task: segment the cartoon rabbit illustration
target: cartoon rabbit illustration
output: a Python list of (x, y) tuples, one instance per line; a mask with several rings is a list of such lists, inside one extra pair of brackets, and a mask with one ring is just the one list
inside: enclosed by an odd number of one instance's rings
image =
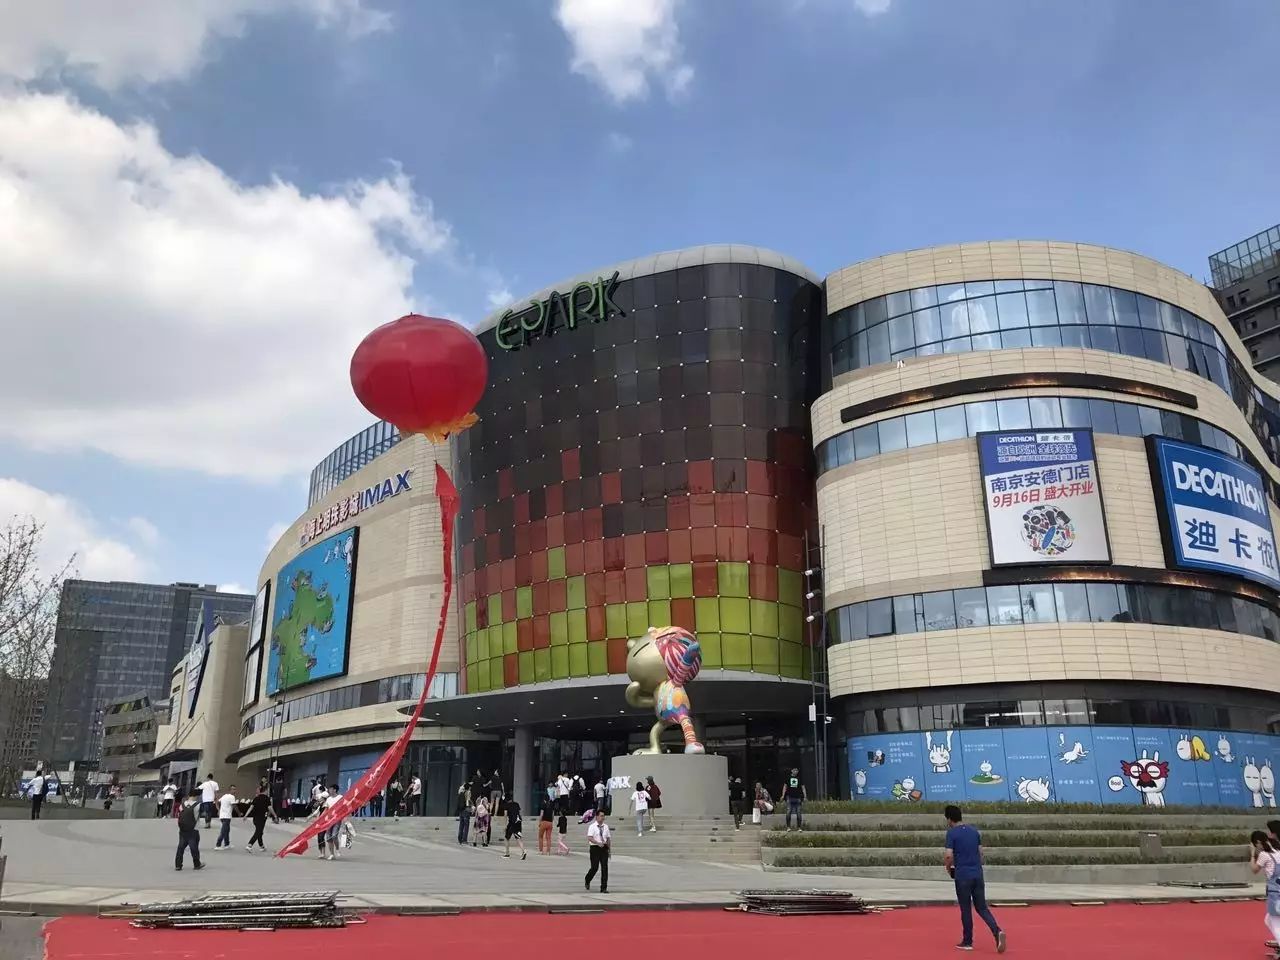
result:
[[(1083, 746), (1082, 742), (1076, 741), (1072, 747), (1068, 750), (1064, 749), (1059, 758), (1062, 763), (1072, 763), (1080, 761), (1088, 756), (1088, 752)], [(1064, 737), (1061, 746), (1065, 747), (1065, 739)]]
[(1167, 761), (1160, 761), (1158, 750), (1149, 760), (1145, 749), (1140, 757), (1130, 762), (1122, 762), (1122, 771), (1128, 778), (1131, 785), (1141, 794), (1144, 805), (1157, 806), (1165, 806), (1164, 792), (1169, 774), (1169, 765)]
[(1184, 761), (1210, 761), (1211, 757), (1201, 737), (1184, 734), (1179, 739), (1176, 749), (1177, 756)]
[[(1262, 789), (1263, 783), (1262, 773), (1254, 758), (1244, 756), (1243, 760), (1242, 777), (1245, 787), (1252, 795), (1252, 806), (1259, 809), (1264, 806)], [(1274, 775), (1271, 780), (1274, 784)]]
[(1261, 798), (1266, 801), (1266, 806), (1273, 808), (1277, 806), (1276, 795), (1276, 783), (1275, 776), (1270, 759), (1266, 759), (1259, 771)]
[(1016, 785), (1017, 795), (1028, 803), (1046, 803), (1050, 798), (1051, 790), (1049, 781), (1047, 777), (1036, 779), (1021, 778)]
[(1217, 752), (1220, 759), (1227, 763), (1233, 763), (1235, 759), (1232, 753), (1232, 748), (1230, 743), (1225, 736), (1221, 736), (1217, 744)]
[(863, 770), (858, 770), (854, 774), (855, 792), (858, 796), (866, 793), (867, 773)]
[(953, 730), (947, 730), (946, 735), (946, 744), (945, 748), (940, 742), (936, 744), (932, 741), (934, 734), (926, 731), (926, 743), (929, 761), (935, 773), (947, 773), (951, 771), (950, 761)]

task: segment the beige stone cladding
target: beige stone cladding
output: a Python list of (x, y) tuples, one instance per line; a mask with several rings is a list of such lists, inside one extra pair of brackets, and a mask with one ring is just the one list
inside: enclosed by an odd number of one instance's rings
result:
[[(305, 549), (300, 540), (305, 523), (339, 501), (410, 469), (411, 489), (360, 511), (355, 517), (318, 535), (315, 542), (354, 526), (360, 527), (347, 675), (297, 688), (295, 697), (364, 681), (424, 671), (438, 622), (443, 589), (442, 533), (435, 491), (435, 464), (451, 469), (448, 445), (434, 445), (420, 437), (409, 437), (348, 478), (294, 522), (269, 553), (261, 569), (258, 584), (273, 580), (271, 607), (267, 616), (267, 644), (279, 594), (274, 583), (278, 570)], [(287, 723), (282, 737), (319, 736), (373, 723), (404, 721), (392, 705), (377, 705), (323, 714)], [(460, 671), (459, 606), (451, 602), (438, 669), (442, 674)], [(265, 678), (268, 658), (264, 651), (262, 693), (258, 703), (242, 712), (247, 715), (270, 707)], [(267, 731), (244, 740), (243, 747), (271, 738)]]
[(877, 691), (958, 685), (1064, 680), (1129, 680), (1238, 687), (1280, 693), (1280, 644), (1253, 636), (1190, 628), (1128, 623), (1063, 623), (989, 627), (889, 636), (835, 645), (828, 650), (829, 686), (833, 697)]
[[(826, 609), (879, 597), (982, 585), (982, 573), (991, 563), (975, 439), (967, 438), (879, 455), (829, 471), (818, 480), (818, 504), (823, 546)], [(1166, 567), (1145, 445), (1139, 438), (1102, 434), (1095, 436), (1099, 475), (1114, 565), (1160, 568)], [(1273, 524), (1280, 528), (1280, 514), (1272, 504)]]

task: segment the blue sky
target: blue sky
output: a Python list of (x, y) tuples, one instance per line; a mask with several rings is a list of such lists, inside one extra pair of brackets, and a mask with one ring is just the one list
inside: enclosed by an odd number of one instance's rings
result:
[(794, 255), (820, 273), (892, 250), (963, 240), (1043, 236), (1137, 249), (1203, 279), (1208, 254), (1280, 220), (1273, 183), (1280, 136), (1274, 120), (1280, 7), (1265, 0), (1147, 4), (1014, 0), (506, 0), (470, 3), (396, 3), (389, 0), (141, 0), (124, 11), (84, 2), (0, 2), (0, 317), (7, 347), (0, 393), (0, 514), (31, 513), (46, 521), (50, 559), (75, 551), (86, 576), (252, 584), (272, 532), (304, 511), (308, 469), (369, 418), (351, 398), (344, 367), (366, 330), (412, 308), (476, 322), (503, 299), (614, 260), (703, 242), (748, 241)]

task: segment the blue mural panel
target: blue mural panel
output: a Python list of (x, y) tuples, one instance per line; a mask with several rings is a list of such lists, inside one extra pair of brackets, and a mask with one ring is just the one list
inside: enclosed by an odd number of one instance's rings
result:
[[(864, 796), (868, 799), (914, 801), (922, 800), (924, 785), (924, 769), (922, 751), (923, 733), (901, 733), (852, 738), (849, 742), (850, 766), (850, 780), (856, 796)], [(860, 787), (866, 791), (858, 794)]]
[(932, 800), (961, 801), (965, 798), (965, 772), (961, 757), (961, 743), (964, 735), (960, 731), (947, 730), (943, 731), (931, 731), (923, 733), (925, 762), (924, 773), (924, 795)]
[(1091, 728), (1094, 746), (1093, 758), (1098, 775), (1100, 800), (1103, 805), (1141, 805), (1141, 796), (1130, 783), (1128, 773), (1129, 767), (1137, 755), (1134, 745), (1134, 727), (1121, 727), (1095, 726)]
[(962, 731), (961, 752), (964, 767), (966, 799), (973, 801), (1001, 801), (1009, 799), (1009, 787), (1004, 745), (1004, 729), (970, 729)]
[(1269, 809), (1277, 806), (1275, 769), (1278, 763), (1276, 738), (1258, 734), (1238, 734), (1236, 746), (1239, 752), (1243, 806), (1258, 809)]
[(1106, 778), (1100, 776), (1093, 736), (1093, 728), (1081, 726), (1046, 727), (1052, 771), (1053, 800), (1067, 803), (1101, 803)]
[(1003, 732), (1005, 752), (1006, 771), (1011, 799), (1036, 804), (1059, 799), (1055, 794), (1047, 729), (1043, 727), (1006, 728)]
[(1218, 772), (1214, 765), (1219, 762), (1214, 752), (1220, 735), (1206, 730), (1170, 730), (1169, 734), (1173, 745), (1175, 759), (1171, 766), (1171, 787), (1174, 781), (1184, 784), (1189, 794), (1194, 789), (1197, 800), (1182, 800), (1170, 795), (1168, 803), (1198, 803), (1202, 805), (1216, 805), (1220, 803)]
[(1251, 793), (1245, 788), (1243, 777), (1243, 767), (1241, 734), (1230, 732), (1221, 732), (1218, 737), (1214, 750), (1213, 768), (1217, 778), (1218, 802), (1224, 806), (1251, 807), (1253, 798)]

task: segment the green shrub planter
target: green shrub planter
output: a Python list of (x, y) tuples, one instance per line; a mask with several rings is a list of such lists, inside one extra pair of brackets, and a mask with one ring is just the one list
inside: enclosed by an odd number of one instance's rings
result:
[[(824, 830), (795, 833), (768, 831), (762, 837), (762, 846), (793, 848), (904, 848), (919, 847), (940, 848), (944, 846), (945, 831), (893, 830)], [(1139, 830), (1127, 829), (1113, 831), (1097, 830), (1001, 830), (982, 827), (983, 845), (988, 849), (1003, 847), (1082, 847), (1137, 848)], [(1158, 831), (1162, 845), (1167, 848), (1190, 846), (1229, 846), (1236, 850), (1247, 846), (1247, 834), (1237, 830), (1198, 830), (1175, 829)]]
[[(1258, 816), (1240, 813), (1235, 816), (1211, 815), (1205, 817), (1171, 816), (1167, 818), (1149, 817), (1125, 817), (1110, 815), (1086, 816), (1077, 813), (1059, 817), (1051, 810), (1038, 814), (1027, 814), (1016, 817), (978, 814), (969, 819), (966, 807), (966, 820), (986, 833), (997, 830), (1024, 831), (1064, 831), (1081, 830), (1104, 831), (1155, 831), (1163, 833), (1173, 830), (1233, 830), (1244, 835), (1258, 828)], [(805, 833), (856, 832), (920, 832), (943, 831), (945, 827), (940, 818), (928, 815), (916, 816), (901, 813), (897, 816), (869, 816), (855, 820), (836, 820), (834, 815), (824, 815), (819, 819), (809, 818)], [(782, 833), (779, 825), (770, 824), (769, 829)]]

